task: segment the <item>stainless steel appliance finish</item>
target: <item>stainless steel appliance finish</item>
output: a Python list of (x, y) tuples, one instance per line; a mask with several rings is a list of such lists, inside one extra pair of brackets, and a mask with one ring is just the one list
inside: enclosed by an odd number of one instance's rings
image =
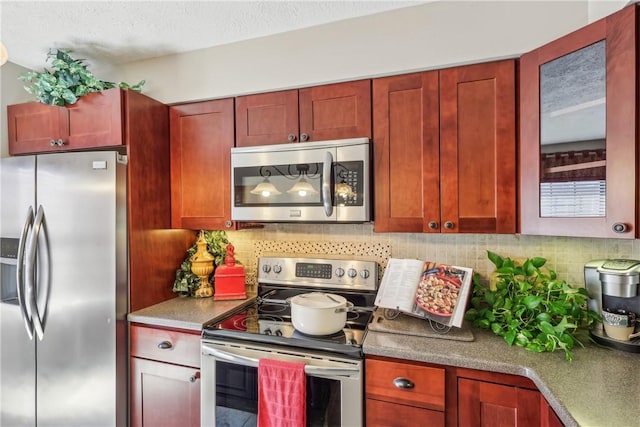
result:
[[(265, 358), (289, 361), (300, 361), (306, 364), (307, 384), (307, 424), (312, 426), (329, 425), (356, 426), (363, 425), (363, 364), (362, 343), (366, 335), (366, 328), (373, 314), (375, 295), (378, 286), (377, 263), (370, 261), (341, 259), (286, 257), (261, 257), (258, 263), (258, 297), (255, 303), (243, 307), (226, 318), (205, 327), (203, 331), (201, 374), (201, 420), (203, 426), (227, 425), (234, 426), (255, 426), (257, 411), (257, 367), (260, 359)], [(346, 325), (343, 330), (331, 335), (321, 336), (303, 334), (293, 328), (289, 303), (291, 297), (320, 289), (344, 297), (354, 306), (348, 313)], [(242, 384), (242, 393), (238, 395), (238, 384)]]
[(128, 299), (126, 238), (126, 158), (115, 152), (82, 152), (6, 158), (0, 164), (2, 192), (0, 234), (2, 238), (0, 324), (1, 378), (0, 426), (111, 426), (127, 424), (126, 316)]
[[(588, 304), (589, 309), (601, 314), (603, 309), (622, 310), (640, 315), (640, 260), (617, 259), (595, 260), (585, 264), (585, 286), (590, 298)], [(596, 342), (608, 346), (631, 352), (640, 352), (640, 338), (636, 338), (629, 341), (621, 341), (609, 337), (605, 332), (602, 324), (598, 324), (591, 332), (591, 335)]]
[(355, 138), (343, 140), (231, 148), (232, 219), (238, 221), (279, 222), (365, 222), (371, 220), (371, 187), (370, 183), (371, 165), (370, 142), (368, 138)]

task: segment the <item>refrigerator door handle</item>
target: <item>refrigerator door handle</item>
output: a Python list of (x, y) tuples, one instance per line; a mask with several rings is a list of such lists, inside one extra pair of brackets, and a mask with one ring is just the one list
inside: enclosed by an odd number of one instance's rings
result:
[[(27, 278), (27, 302), (30, 306), (35, 333), (41, 342), (44, 337), (44, 328), (46, 320), (47, 310), (47, 303), (50, 284), (50, 279), (49, 268), (50, 264), (49, 259), (50, 255), (49, 251), (48, 236), (43, 208), (40, 204), (35, 218), (29, 246), (29, 252), (26, 260)], [(43, 250), (38, 260), (37, 256), (41, 234), (42, 233)], [(38, 307), (37, 300), (42, 301), (43, 310), (40, 314)], [(39, 269), (36, 271), (36, 261), (39, 261)], [(36, 274), (41, 279), (36, 282)]]
[(33, 325), (31, 319), (30, 308), (27, 304), (25, 298), (25, 278), (24, 273), (26, 244), (29, 233), (33, 226), (34, 217), (33, 206), (29, 206), (24, 225), (20, 237), (16, 262), (16, 290), (18, 302), (25, 329), (30, 340), (33, 340)]

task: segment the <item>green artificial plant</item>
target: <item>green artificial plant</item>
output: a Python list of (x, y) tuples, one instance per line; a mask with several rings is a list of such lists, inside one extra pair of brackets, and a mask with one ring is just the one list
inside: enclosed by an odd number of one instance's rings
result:
[[(35, 96), (40, 103), (61, 106), (68, 104), (73, 104), (81, 97), (91, 92), (95, 92), (116, 87), (115, 83), (97, 79), (88, 69), (83, 59), (74, 59), (70, 54), (69, 50), (49, 50), (46, 61), (51, 61), (51, 69), (45, 69), (41, 72), (35, 71), (30, 71), (17, 77), (30, 85), (24, 87), (27, 92)], [(145, 82), (144, 80), (132, 86), (121, 81), (117, 86), (124, 89), (140, 91)]]
[(472, 307), (466, 313), (465, 319), (470, 321), (477, 327), (490, 330), (497, 335), (502, 336), (509, 345), (516, 345), (535, 352), (552, 352), (556, 350), (563, 350), (567, 361), (573, 360), (571, 350), (576, 344), (583, 346), (578, 337), (589, 337), (585, 330), (601, 319), (599, 314), (587, 308), (588, 295), (585, 288), (574, 288), (558, 278), (553, 270), (544, 267), (546, 259), (538, 257), (531, 258), (519, 263), (509, 258), (504, 258), (488, 250), (488, 257), (496, 267), (497, 278), (496, 289), (492, 290), (481, 284), (479, 275), (474, 275), (474, 287), (471, 301)]
[[(179, 269), (176, 270), (176, 277), (174, 282), (173, 291), (184, 296), (193, 296), (199, 286), (200, 280), (191, 270), (191, 257), (197, 252), (197, 246), (195, 242), (187, 251), (185, 260), (182, 263)], [(211, 282), (217, 266), (223, 263), (226, 255), (226, 249), (229, 241), (225, 231), (214, 231), (202, 230), (207, 245), (207, 249), (210, 254), (214, 256), (214, 271), (209, 278), (210, 283)], [(236, 263), (240, 264), (237, 260)]]

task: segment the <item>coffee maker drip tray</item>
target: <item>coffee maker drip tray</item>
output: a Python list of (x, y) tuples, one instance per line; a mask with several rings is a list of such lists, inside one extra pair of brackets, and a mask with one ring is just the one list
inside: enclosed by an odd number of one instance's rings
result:
[(604, 331), (599, 328), (597, 328), (590, 331), (591, 337), (599, 344), (615, 348), (624, 351), (636, 353), (640, 353), (640, 337), (638, 337), (628, 341), (624, 341), (613, 339), (606, 335)]

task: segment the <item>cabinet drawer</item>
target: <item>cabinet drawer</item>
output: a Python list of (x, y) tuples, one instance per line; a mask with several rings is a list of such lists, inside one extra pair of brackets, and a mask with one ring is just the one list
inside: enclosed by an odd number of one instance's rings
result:
[(444, 427), (445, 423), (445, 414), (444, 412), (401, 405), (370, 399), (366, 399), (366, 427), (393, 427), (416, 426)]
[[(395, 362), (379, 360), (367, 359), (365, 367), (366, 377), (365, 389), (367, 398), (369, 398), (437, 410), (444, 410), (445, 404), (445, 369), (432, 367), (416, 363), (408, 362)], [(401, 383), (413, 384), (411, 388), (402, 388)]]
[(131, 356), (149, 359), (193, 367), (200, 367), (200, 334), (194, 334), (169, 330), (131, 325)]

